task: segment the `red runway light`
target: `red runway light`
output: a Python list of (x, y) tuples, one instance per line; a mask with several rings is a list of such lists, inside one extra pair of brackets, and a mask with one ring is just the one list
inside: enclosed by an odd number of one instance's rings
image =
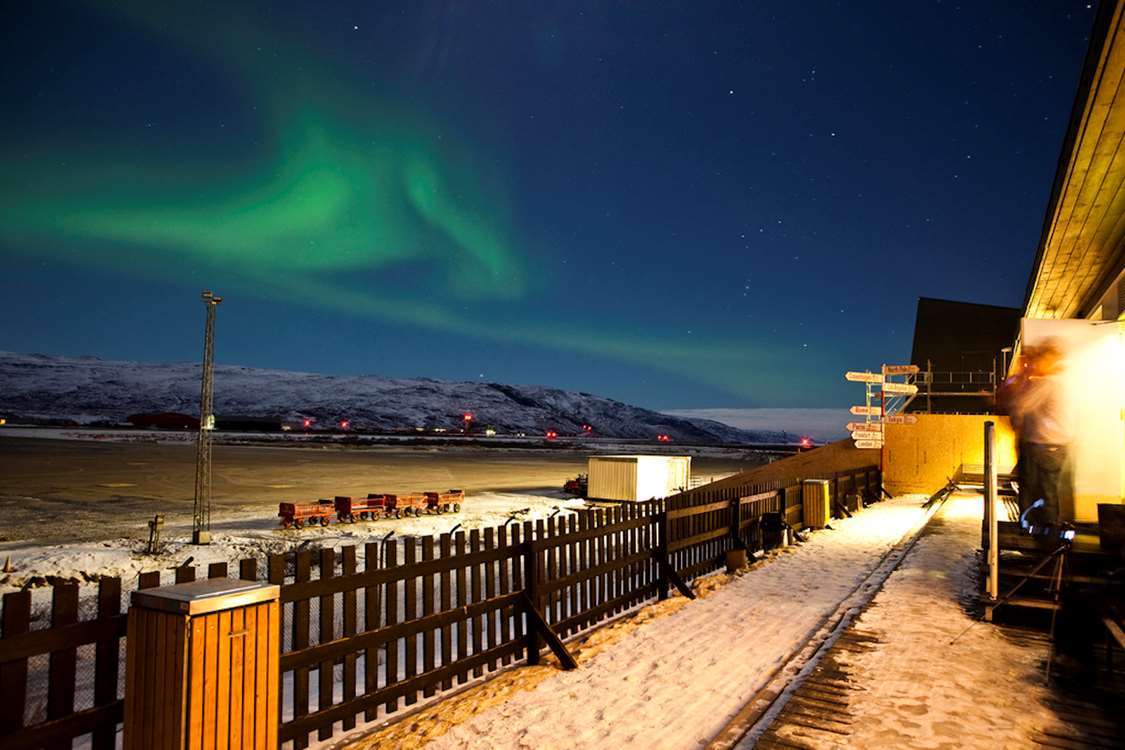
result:
[(350, 424), (349, 420), (341, 420), (340, 424), (340, 428), (346, 430), (348, 429)]

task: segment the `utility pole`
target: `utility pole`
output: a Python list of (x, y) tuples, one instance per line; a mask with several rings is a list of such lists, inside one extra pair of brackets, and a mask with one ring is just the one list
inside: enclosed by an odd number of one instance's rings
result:
[(213, 401), (213, 367), (214, 329), (216, 309), (223, 299), (206, 290), (200, 295), (206, 307), (206, 316), (200, 406), (200, 422), (197, 445), (197, 460), (194, 498), (192, 544), (207, 545), (211, 540), (210, 525), (211, 515), (211, 474), (212, 432), (214, 428)]

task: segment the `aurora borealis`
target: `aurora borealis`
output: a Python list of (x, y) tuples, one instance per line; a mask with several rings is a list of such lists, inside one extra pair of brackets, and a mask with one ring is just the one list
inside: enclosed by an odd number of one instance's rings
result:
[[(0, 348), (143, 359), (193, 359), (198, 350), (198, 290), (210, 286), (225, 295), (217, 350), (220, 361), (304, 370), (546, 383), (660, 407), (772, 405), (825, 406), (845, 403), (837, 371), (901, 358), (908, 351), (914, 297), (923, 294), (1018, 304), (1081, 59), (1089, 14), (1052, 7), (1013, 17), (1002, 8), (976, 9), (958, 24), (947, 7), (906, 10), (892, 3), (865, 19), (834, 6), (816, 9), (543, 4), (403, 3), (162, 4), (47, 3), (13, 11), (20, 35), (4, 51), (4, 139), (0, 149), (0, 256), (8, 272), (9, 325), (0, 333)], [(984, 264), (1012, 267), (1003, 288), (961, 276)], [(881, 253), (943, 258), (927, 270), (909, 264), (863, 265)], [(895, 320), (892, 340), (862, 335), (864, 319)], [(927, 99), (903, 83), (944, 74)], [(924, 39), (899, 39), (901, 22)], [(878, 276), (878, 287), (852, 279)]]

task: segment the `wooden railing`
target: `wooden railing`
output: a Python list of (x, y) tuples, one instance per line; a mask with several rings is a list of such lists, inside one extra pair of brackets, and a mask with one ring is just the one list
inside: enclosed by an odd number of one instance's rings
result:
[[(281, 586), (282, 618), (280, 673), (282, 702), (278, 741), (304, 748), (314, 734), (320, 741), (332, 737), (337, 721), (345, 732), (520, 661), (537, 663), (545, 646), (566, 666), (572, 663), (562, 641), (648, 601), (667, 597), (672, 588), (691, 594), (684, 581), (720, 569), (730, 548), (760, 549), (762, 545), (760, 520), (775, 513), (797, 528), (802, 522), (801, 480), (750, 485), (727, 480), (657, 500), (579, 511), (570, 515), (431, 537), (392, 539), (364, 545), (270, 556), (263, 571), (255, 560), (241, 560), (238, 577), (252, 581), (263, 577)], [(31, 630), (31, 590), (5, 594), (0, 619), (0, 746), (7, 748), (71, 747), (71, 739), (89, 736), (92, 750), (114, 747), (122, 714), (121, 681), (125, 627), (120, 579), (106, 578), (98, 586), (95, 617), (78, 620), (79, 585), (55, 585), (49, 626)], [(873, 502), (882, 488), (877, 467), (826, 476), (834, 511), (845, 512), (843, 499), (851, 493)], [(174, 582), (194, 581), (196, 569), (184, 566), (175, 570)], [(161, 585), (161, 574), (141, 574), (138, 589)], [(207, 577), (227, 577), (225, 562), (208, 566)], [(93, 648), (92, 667), (78, 652)]]

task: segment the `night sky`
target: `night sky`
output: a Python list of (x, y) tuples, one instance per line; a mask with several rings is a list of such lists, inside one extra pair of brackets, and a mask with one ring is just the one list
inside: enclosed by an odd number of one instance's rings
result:
[(907, 359), (918, 295), (1021, 306), (1094, 14), (1086, 2), (898, 2), (884, 3), (430, 2), (182, 3), (6, 4), (0, 127), (0, 256), (5, 300), (0, 349), (158, 361), (200, 357), (204, 287), (221, 292), (216, 351), (219, 362), (320, 372), (536, 383), (587, 391), (657, 408), (846, 406), (857, 393), (841, 372)]

